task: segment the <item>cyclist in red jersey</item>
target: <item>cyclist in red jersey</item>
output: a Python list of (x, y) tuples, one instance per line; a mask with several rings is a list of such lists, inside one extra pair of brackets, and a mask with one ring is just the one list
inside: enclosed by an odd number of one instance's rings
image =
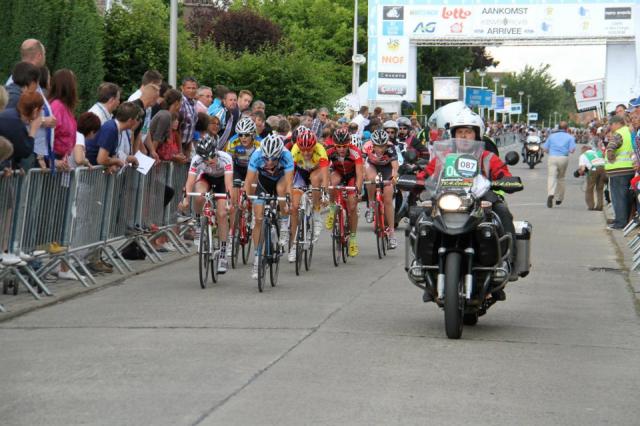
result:
[[(357, 190), (348, 192), (347, 199), (347, 207), (349, 211), (349, 225), (350, 229), (349, 256), (356, 257), (359, 252), (356, 236), (358, 221), (357, 208), (358, 196), (361, 192), (364, 174), (364, 160), (361, 152), (355, 145), (351, 143), (353, 136), (343, 129), (338, 129), (333, 136), (333, 144), (327, 151), (327, 155), (329, 159), (331, 167), (331, 173), (330, 180), (332, 186), (340, 185), (347, 186), (355, 186)], [(326, 229), (333, 229), (334, 213), (335, 209), (334, 192), (330, 190), (330, 202), (329, 213), (326, 219)]]

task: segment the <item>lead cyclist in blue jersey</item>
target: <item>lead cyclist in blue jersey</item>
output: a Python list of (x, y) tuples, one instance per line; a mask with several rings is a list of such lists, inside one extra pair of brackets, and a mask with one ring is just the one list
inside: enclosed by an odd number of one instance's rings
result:
[[(291, 194), (293, 179), (294, 164), (292, 155), (284, 146), (284, 140), (280, 135), (270, 134), (261, 143), (261, 147), (253, 152), (249, 160), (247, 174), (245, 180), (245, 190), (248, 195), (264, 193), (283, 197)], [(289, 238), (288, 215), (288, 207), (286, 203), (280, 202), (280, 244), (287, 250)], [(253, 203), (253, 216), (256, 221), (252, 232), (253, 246), (257, 249), (261, 230), (263, 215), (263, 204), (257, 200)], [(252, 274), (253, 279), (258, 279), (258, 254), (255, 250)], [(252, 186), (257, 183), (257, 188)]]

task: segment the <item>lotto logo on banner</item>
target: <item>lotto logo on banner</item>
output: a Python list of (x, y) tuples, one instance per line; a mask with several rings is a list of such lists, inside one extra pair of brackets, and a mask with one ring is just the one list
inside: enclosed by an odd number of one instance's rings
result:
[(576, 90), (575, 95), (576, 102), (580, 103), (585, 102), (603, 101), (604, 97), (604, 80), (593, 80), (595, 81), (580, 82), (575, 85)]

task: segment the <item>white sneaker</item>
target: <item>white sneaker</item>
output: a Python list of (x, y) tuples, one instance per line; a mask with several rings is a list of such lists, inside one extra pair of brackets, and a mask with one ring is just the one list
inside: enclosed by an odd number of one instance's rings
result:
[(228, 262), (227, 258), (223, 257), (218, 260), (218, 273), (220, 274), (224, 274), (227, 272)]
[(160, 247), (162, 247), (168, 251), (171, 252), (173, 252), (177, 251), (176, 247), (170, 242), (166, 242)]
[(254, 259), (252, 271), (252, 279), (257, 280), (258, 278), (258, 270), (259, 266), (258, 261), (258, 257), (254, 255)]
[(74, 273), (70, 270), (68, 271), (59, 271), (58, 274), (57, 273), (59, 279), (70, 280), (78, 280), (78, 279)]
[(389, 238), (389, 249), (392, 250), (397, 248), (397, 240), (395, 236), (396, 235), (390, 235)]
[(280, 234), (279, 242), (282, 247), (287, 248), (289, 243), (289, 229), (287, 228), (283, 228), (285, 229), (281, 229)]
[(200, 251), (200, 245), (201, 231), (200, 226), (195, 226), (194, 229), (194, 237), (193, 242), (197, 252), (199, 253)]
[(373, 221), (373, 209), (374, 208), (370, 207), (366, 209), (365, 214), (365, 218), (367, 223), (372, 223)]
[(289, 263), (291, 263), (295, 262), (296, 258), (296, 245), (294, 244), (291, 248), (288, 255), (288, 259)]
[(314, 239), (318, 239), (319, 236), (322, 230), (323, 226), (321, 218), (319, 212), (317, 212), (314, 216), (313, 220), (314, 238)]
[(232, 255), (232, 244), (233, 240), (231, 236), (229, 236), (227, 241), (226, 248), (226, 252), (225, 254), (226, 258), (230, 258)]

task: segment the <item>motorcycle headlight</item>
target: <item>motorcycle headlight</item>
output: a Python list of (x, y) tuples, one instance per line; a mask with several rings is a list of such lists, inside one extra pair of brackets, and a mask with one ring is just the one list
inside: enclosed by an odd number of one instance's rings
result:
[(537, 151), (539, 150), (539, 146), (537, 145), (531, 145), (530, 144), (529, 149), (533, 151)]
[(462, 198), (457, 195), (453, 194), (445, 194), (438, 199), (438, 206), (441, 210), (448, 211), (457, 211), (462, 207), (463, 203)]

